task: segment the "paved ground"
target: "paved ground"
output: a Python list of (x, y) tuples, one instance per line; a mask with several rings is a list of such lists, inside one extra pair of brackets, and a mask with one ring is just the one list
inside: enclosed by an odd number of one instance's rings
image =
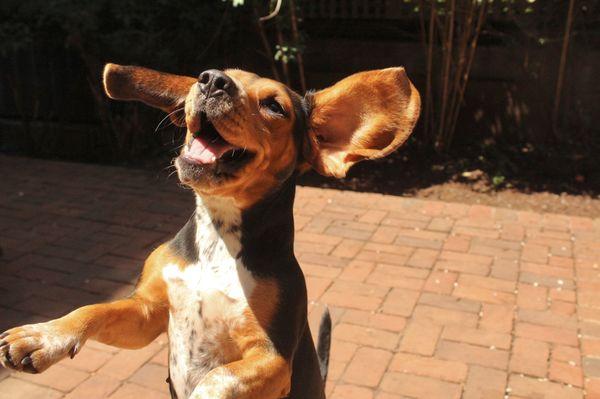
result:
[[(600, 398), (600, 220), (375, 195), (300, 188), (296, 207), (297, 235), (296, 251), (308, 280), (311, 321), (318, 319), (324, 303), (331, 307), (335, 323), (328, 393), (333, 399), (468, 398)], [(0, 260), (0, 328), (54, 318), (80, 305), (128, 295), (143, 260), (155, 245), (165, 240), (179, 228), (192, 210), (192, 195), (158, 174), (108, 167), (40, 161), (0, 156), (0, 244), (4, 252)], [(165, 336), (139, 351), (122, 351), (92, 342), (73, 360), (65, 360), (39, 376), (0, 372), (0, 399), (37, 398), (167, 398)]]

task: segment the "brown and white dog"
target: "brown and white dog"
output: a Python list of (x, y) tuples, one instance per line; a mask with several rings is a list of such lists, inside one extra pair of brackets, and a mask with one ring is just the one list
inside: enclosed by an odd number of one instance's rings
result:
[(75, 356), (89, 338), (122, 348), (140, 348), (167, 330), (170, 344), (169, 379), (172, 398), (219, 399), (323, 399), (327, 365), (330, 322), (327, 313), (323, 319), (318, 352), (314, 347), (307, 321), (307, 297), (304, 277), (293, 253), (294, 236), (293, 205), (297, 175), (310, 167), (325, 175), (340, 177), (357, 161), (382, 157), (397, 149), (411, 133), (420, 112), (420, 97), (401, 67), (357, 73), (328, 88), (301, 96), (279, 82), (237, 69), (204, 71), (196, 78), (163, 73), (139, 67), (107, 64), (104, 71), (104, 89), (112, 99), (141, 101), (170, 113), (185, 112), (186, 138), (181, 154), (174, 160), (181, 181), (195, 191), (197, 207), (189, 220), (173, 239), (155, 249), (146, 261), (136, 290), (130, 297), (114, 302), (84, 306), (56, 320), (13, 328), (0, 335), (0, 360), (3, 366), (25, 372), (40, 373), (66, 356)]

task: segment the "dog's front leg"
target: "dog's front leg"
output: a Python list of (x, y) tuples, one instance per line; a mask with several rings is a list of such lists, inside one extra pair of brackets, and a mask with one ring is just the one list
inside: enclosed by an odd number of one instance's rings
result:
[(88, 339), (123, 348), (138, 348), (147, 345), (162, 332), (166, 330), (168, 319), (168, 302), (165, 285), (161, 275), (162, 265), (166, 263), (167, 250), (161, 245), (146, 261), (143, 273), (135, 292), (131, 297), (113, 302), (84, 306), (60, 318), (43, 323), (27, 325), (13, 328), (0, 335), (0, 363), (5, 367), (32, 373), (40, 372), (67, 356), (74, 356)]
[(148, 344), (165, 329), (167, 318), (166, 305), (149, 303), (135, 296), (134, 297), (109, 303), (84, 306), (58, 319), (42, 323), (26, 325), (10, 329), (0, 336), (0, 362), (5, 367), (32, 373), (42, 372), (53, 364), (67, 356), (73, 357), (89, 338), (111, 345), (126, 348), (137, 348)]
[(280, 356), (272, 353), (266, 353), (256, 353), (241, 360), (224, 365), (213, 370), (205, 376), (192, 393), (189, 399), (279, 399), (288, 395), (291, 387), (291, 374), (290, 363)]

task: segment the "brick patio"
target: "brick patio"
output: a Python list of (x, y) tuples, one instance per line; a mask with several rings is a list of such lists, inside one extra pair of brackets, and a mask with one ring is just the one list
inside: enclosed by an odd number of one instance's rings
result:
[[(315, 326), (325, 303), (331, 308), (335, 323), (328, 390), (330, 399), (475, 398), (600, 398), (600, 219), (534, 213), (488, 207), (300, 187), (296, 204), (297, 241), (296, 252), (308, 280), (311, 325)], [(163, 174), (120, 168), (44, 161), (0, 156), (0, 247), (0, 331), (17, 324), (38, 322), (64, 314), (79, 305), (122, 297), (131, 291), (141, 264), (154, 246), (168, 239), (187, 220), (193, 206), (192, 195)], [(37, 377), (0, 370), (0, 399), (39, 398), (167, 399), (166, 336), (161, 336), (151, 345), (139, 351), (125, 351), (90, 342), (74, 360), (67, 359)]]

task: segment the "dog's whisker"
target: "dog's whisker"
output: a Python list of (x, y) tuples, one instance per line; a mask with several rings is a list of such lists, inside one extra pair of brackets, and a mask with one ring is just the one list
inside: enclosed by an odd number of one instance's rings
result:
[(163, 168), (163, 172), (165, 170), (167, 170), (171, 168), (176, 168), (176, 167), (173, 162), (172, 160), (171, 163)]
[[(177, 109), (176, 109), (165, 116), (158, 124), (154, 131), (155, 132), (157, 132), (161, 127), (164, 121), (170, 118), (170, 116), (174, 115), (175, 113), (183, 111), (185, 109), (182, 107)], [(175, 124), (171, 120), (169, 124)]]

